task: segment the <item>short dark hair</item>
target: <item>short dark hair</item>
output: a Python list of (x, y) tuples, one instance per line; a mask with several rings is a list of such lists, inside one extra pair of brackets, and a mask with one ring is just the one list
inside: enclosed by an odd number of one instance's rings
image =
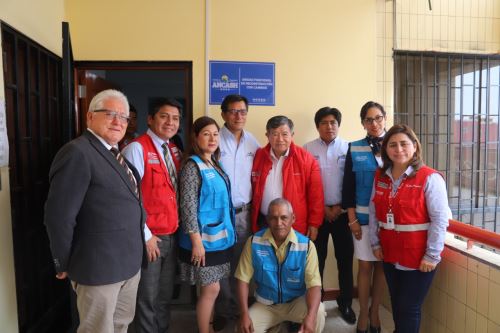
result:
[(321, 121), (321, 120), (327, 116), (331, 115), (334, 117), (340, 127), (342, 115), (340, 111), (336, 108), (324, 107), (318, 110), (315, 115), (314, 119), (316, 126), (316, 128), (318, 128)]
[(182, 116), (182, 104), (176, 100), (172, 98), (158, 98), (152, 103), (152, 107), (149, 109), (148, 114), (149, 116), (154, 117), (154, 116), (162, 107), (166, 106), (170, 106), (175, 107), (178, 109), (180, 116)]
[(227, 112), (228, 110), (229, 105), (236, 102), (241, 102), (242, 100), (245, 104), (247, 109), (248, 109), (248, 99), (245, 97), (241, 95), (237, 94), (229, 94), (231, 95), (227, 95), (222, 102), (221, 107), (222, 112)]
[(292, 120), (287, 117), (282, 115), (278, 115), (271, 118), (267, 121), (266, 128), (266, 132), (268, 132), (272, 129), (275, 129), (283, 125), (287, 125), (290, 129), (290, 130), (293, 134), (294, 125)]
[(386, 117), (386, 113), (382, 105), (376, 102), (372, 101), (367, 101), (362, 107), (360, 113), (361, 123), (365, 118), (367, 113), (370, 108), (374, 107), (380, 110), (384, 117), (385, 115)]

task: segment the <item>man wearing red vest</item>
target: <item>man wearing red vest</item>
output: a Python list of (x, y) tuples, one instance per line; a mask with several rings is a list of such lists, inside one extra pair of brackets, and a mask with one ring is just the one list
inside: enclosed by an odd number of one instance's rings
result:
[(177, 184), (177, 177), (181, 156), (180, 151), (171, 139), (177, 132), (179, 128), (182, 106), (175, 99), (160, 99), (149, 112), (148, 119), (149, 130), (139, 137), (124, 149), (123, 154), (136, 168), (142, 179), (141, 185), (144, 207), (147, 213), (145, 233), (147, 252), (149, 263), (146, 269), (142, 269), (137, 298), (136, 315), (134, 320), (136, 333), (163, 333), (168, 332), (170, 317), (170, 303), (174, 284), (176, 261), (176, 250), (175, 233), (178, 227)]

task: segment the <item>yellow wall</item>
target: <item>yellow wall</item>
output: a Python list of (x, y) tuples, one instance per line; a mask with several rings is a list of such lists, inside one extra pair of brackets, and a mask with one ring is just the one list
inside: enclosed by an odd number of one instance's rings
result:
[[(64, 5), (63, 0), (45, 0), (41, 1), (19, 0), (0, 0), (0, 20), (8, 24), (17, 30), (33, 39), (51, 51), (59, 55), (61, 54), (61, 22), (64, 16)], [(11, 333), (18, 332), (17, 309), (13, 256), (12, 233), (9, 178), (9, 171), (7, 167), (2, 167), (0, 173), (2, 187), (0, 191), (0, 323), (2, 323), (2, 332)], [(5, 103), (3, 72), (3, 62), (0, 60), (0, 103)]]
[[(362, 0), (344, 1), (325, 0), (312, 2), (300, 1), (266, 1), (262, 0), (248, 1), (219, 0), (211, 2), (210, 60), (263, 61), (276, 63), (276, 107), (251, 107), (249, 117), (249, 129), (264, 143), (265, 122), (274, 115), (283, 114), (288, 116), (296, 123), (295, 138), (296, 142), (302, 144), (317, 137), (313, 119), (314, 113), (322, 106), (334, 106), (340, 109), (344, 116), (341, 128), (341, 135), (349, 139), (362, 135), (362, 128), (358, 116), (361, 105), (368, 100), (373, 98), (376, 90), (375, 69), (376, 58), (375, 53), (376, 40), (375, 35), (375, 2)], [(210, 109), (212, 113), (219, 114), (219, 108), (213, 105)]]
[[(349, 140), (364, 135), (358, 116), (361, 105), (369, 99), (376, 99), (376, 10), (374, 1), (358, 0), (318, 0), (313, 2), (281, 0), (272, 1), (216, 0), (156, 0), (143, 2), (111, 0), (43, 0), (0, 0), (0, 18), (56, 54), (61, 55), (61, 20), (69, 21), (75, 60), (128, 60), (193, 61), (193, 75), (194, 116), (198, 117), (206, 112), (220, 121), (218, 106), (206, 106), (205, 47), (207, 42), (208, 60), (261, 61), (276, 63), (276, 107), (251, 107), (248, 129), (256, 135), (262, 143), (266, 142), (264, 135), (265, 122), (273, 115), (285, 114), (296, 122), (296, 142), (300, 145), (317, 136), (313, 121), (314, 112), (322, 106), (336, 106), (344, 113), (340, 135)], [(5, 188), (0, 194), (0, 211), (7, 216), (0, 216), (1, 228), (0, 253), (6, 253), (8, 263), (0, 262), (0, 281), (10, 278), (9, 293), (2, 293), (0, 300), (0, 322), (17, 324), (12, 313), (15, 302), (13, 279), (9, 192)], [(209, 37), (205, 38), (205, 9), (208, 13)], [(3, 78), (0, 71), (0, 97), (3, 101)], [(3, 185), (8, 177), (8, 169), (3, 169)], [(9, 315), (9, 320), (2, 320), (2, 315)], [(8, 300), (2, 295), (10, 295)], [(2, 309), (8, 304), (8, 310)]]
[(175, 61), (193, 61), (193, 98), (195, 117), (204, 114), (205, 46), (205, 10), (204, 1), (180, 0), (125, 1), (117, 0), (66, 0), (66, 15), (69, 22), (74, 56), (75, 60), (117, 60), (124, 61), (128, 60)]
[[(376, 90), (375, 71), (375, 5), (373, 1), (357, 0), (348, 2), (327, 0), (315, 1), (314, 5), (301, 1), (244, 1), (219, 0), (208, 1), (209, 23), (208, 51), (210, 60), (265, 61), (276, 63), (276, 107), (252, 107), (248, 127), (264, 143), (265, 120), (274, 115), (283, 114), (290, 116), (297, 123), (296, 140), (300, 145), (315, 137), (316, 133), (312, 119), (314, 112), (321, 107), (327, 105), (338, 107), (346, 116), (341, 130), (346, 138), (353, 139), (362, 133), (358, 117), (360, 107), (367, 99), (373, 99)], [(203, 115), (205, 111), (205, 2), (176, 0), (143, 2), (138, 8), (136, 2), (89, 0), (85, 1), (67, 0), (66, 10), (71, 32), (75, 60), (182, 60), (193, 61), (193, 89), (195, 117)], [(220, 120), (218, 106), (210, 106), (210, 114)]]

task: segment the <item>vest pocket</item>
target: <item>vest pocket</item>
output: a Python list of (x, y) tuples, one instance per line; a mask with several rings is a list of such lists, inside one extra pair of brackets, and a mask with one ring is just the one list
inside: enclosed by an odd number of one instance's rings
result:
[(214, 223), (205, 224), (202, 228), (201, 235), (203, 244), (206, 250), (208, 251), (212, 249), (221, 249), (228, 245), (229, 239), (228, 235), (228, 231), (223, 221), (212, 222)]
[(277, 290), (277, 278), (278, 278), (277, 274), (278, 270), (276, 265), (270, 264), (264, 264), (262, 268), (262, 278), (261, 280), (263, 285), (267, 286), (271, 288), (276, 288)]
[(302, 277), (303, 273), (302, 269), (299, 267), (293, 268), (295, 267), (289, 267), (284, 269), (285, 278), (285, 282), (288, 288), (293, 289), (302, 289), (303, 285), (303, 281)]

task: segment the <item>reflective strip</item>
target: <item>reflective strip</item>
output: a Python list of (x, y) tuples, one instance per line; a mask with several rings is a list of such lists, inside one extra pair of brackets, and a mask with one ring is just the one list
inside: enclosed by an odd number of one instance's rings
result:
[(269, 300), (262, 297), (256, 293), (255, 294), (255, 298), (258, 302), (263, 304), (266, 305), (272, 305), (275, 303), (271, 300)]
[(356, 208), (356, 213), (365, 214), (369, 214), (369, 207), (367, 206), (361, 206), (357, 205)]
[(385, 229), (386, 230), (392, 230), (404, 232), (420, 231), (424, 231), (429, 229), (430, 223), (416, 224), (407, 224), (409, 225), (403, 224), (395, 224), (395, 225), (394, 229), (386, 229), (385, 227), (386, 223), (380, 221), (378, 222), (380, 227)]
[(205, 233), (202, 233), (202, 240), (205, 241), (209, 242), (213, 242), (217, 241), (221, 239), (227, 238), (227, 230), (222, 230), (217, 233), (213, 235)]
[(259, 236), (253, 236), (253, 238), (252, 242), (256, 244), (262, 245), (266, 245), (266, 246), (270, 245), (269, 241), (267, 239), (263, 239), (263, 237)]
[(290, 251), (295, 251), (300, 252), (298, 251), (306, 252), (308, 249), (308, 243), (298, 243), (293, 245), (290, 249)]
[(372, 153), (372, 148), (369, 146), (355, 146), (351, 145), (351, 152), (368, 152)]

